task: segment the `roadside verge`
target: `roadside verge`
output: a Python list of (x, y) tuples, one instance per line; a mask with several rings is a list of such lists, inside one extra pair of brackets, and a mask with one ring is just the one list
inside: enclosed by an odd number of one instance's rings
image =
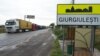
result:
[(62, 54), (59, 42), (57, 38), (55, 40), (54, 38), (53, 46), (51, 50), (50, 56), (62, 56)]

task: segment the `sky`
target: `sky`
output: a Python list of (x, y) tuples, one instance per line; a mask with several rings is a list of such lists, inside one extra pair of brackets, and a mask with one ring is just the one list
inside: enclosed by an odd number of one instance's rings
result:
[[(57, 14), (56, 10), (57, 12), (57, 4), (71, 4), (72, 0), (0, 0), (0, 25), (4, 25), (6, 20), (18, 18), (20, 19), (24, 19), (24, 14), (25, 15), (34, 15), (35, 17), (35, 18), (30, 20), (32, 23), (35, 23), (41, 25), (46, 25), (47, 26), (51, 24), (49, 23), (56, 23)], [(100, 3), (100, 0), (75, 0), (75, 4), (81, 4), (84, 3), (82, 4), (86, 3), (87, 4)], [(25, 18), (25, 20), (30, 21), (28, 20), (30, 19)]]

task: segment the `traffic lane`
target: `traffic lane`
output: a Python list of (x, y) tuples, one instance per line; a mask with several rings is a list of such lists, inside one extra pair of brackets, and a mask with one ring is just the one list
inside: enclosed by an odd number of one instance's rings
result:
[[(49, 56), (50, 54), (50, 53), (52, 46), (53, 39), (48, 38), (48, 40), (43, 43), (42, 44), (40, 48), (41, 49), (38, 49), (36, 53), (37, 53), (36, 56)], [(35, 54), (32, 55), (35, 56)]]
[(26, 42), (21, 45), (17, 46), (17, 48), (13, 50), (7, 51), (2, 51), (0, 52), (0, 56), (48, 56), (50, 52), (52, 45), (53, 39), (51, 35), (51, 32), (48, 30), (47, 32), (40, 34), (39, 35), (32, 38), (27, 42)]
[(30, 32), (16, 33), (6, 34), (8, 33), (0, 34), (0, 47), (8, 46), (12, 46), (13, 45), (22, 43), (26, 41), (29, 41), (27, 40), (34, 36), (38, 36), (37, 35), (47, 31), (49, 29), (43, 29), (45, 30), (41, 30)]
[[(48, 32), (41, 34), (36, 37), (37, 39), (35, 39), (36, 41), (32, 41), (34, 40), (34, 38), (30, 40), (32, 42), (28, 44), (31, 44), (31, 47), (33, 43), (33, 47), (30, 48), (29, 45), (27, 50), (24, 50), (23, 54), (22, 52), (21, 55), (17, 55), (19, 56), (48, 56), (50, 52), (52, 45), (53, 39), (49, 30)], [(30, 51), (31, 52), (26, 52), (29, 51)], [(37, 38), (37, 37), (38, 37), (39, 38)], [(29, 49), (30, 49), (31, 50), (29, 50)], [(28, 54), (25, 54), (26, 53)]]

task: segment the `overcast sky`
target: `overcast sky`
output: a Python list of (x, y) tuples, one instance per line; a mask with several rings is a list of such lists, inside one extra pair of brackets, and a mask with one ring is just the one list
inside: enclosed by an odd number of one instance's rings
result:
[[(56, 10), (57, 4), (64, 4), (62, 3), (67, 4), (69, 4), (73, 1), (71, 0), (0, 0), (0, 25), (4, 24), (2, 25), (4, 25), (5, 21), (9, 19), (17, 18), (24, 19), (24, 15), (35, 15), (35, 19), (31, 19), (31, 22), (41, 25), (48, 25), (53, 22), (56, 23), (56, 14), (57, 16), (56, 12), (57, 8)], [(75, 0), (75, 3), (100, 3), (100, 0)]]

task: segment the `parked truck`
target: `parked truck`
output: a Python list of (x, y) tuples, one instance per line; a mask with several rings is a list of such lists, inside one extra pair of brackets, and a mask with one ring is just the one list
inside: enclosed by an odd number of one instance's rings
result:
[(14, 32), (23, 32), (32, 30), (32, 23), (21, 19), (9, 19), (11, 20), (7, 20), (5, 24), (6, 31), (7, 33)]

